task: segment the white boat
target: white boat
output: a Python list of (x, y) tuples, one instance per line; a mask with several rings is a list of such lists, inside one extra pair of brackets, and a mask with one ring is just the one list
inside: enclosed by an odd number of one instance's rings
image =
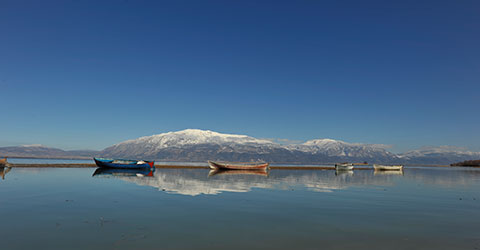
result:
[(339, 164), (335, 164), (335, 169), (338, 170), (352, 170), (354, 167), (354, 165), (350, 163), (343, 163)]
[(238, 163), (222, 162), (218, 162), (208, 161), (208, 163), (211, 169), (216, 169), (237, 170), (265, 170), (269, 167), (269, 163)]
[(403, 165), (383, 165), (375, 164), (373, 166), (375, 171), (376, 170), (394, 170), (396, 171), (401, 170), (403, 169)]

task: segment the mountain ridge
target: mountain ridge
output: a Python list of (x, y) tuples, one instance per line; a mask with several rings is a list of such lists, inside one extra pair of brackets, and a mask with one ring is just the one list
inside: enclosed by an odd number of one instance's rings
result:
[(220, 133), (208, 130), (192, 129), (170, 132), (141, 137), (117, 143), (100, 151), (88, 150), (65, 150), (47, 147), (39, 144), (10, 147), (0, 147), (0, 156), (18, 157), (73, 158), (83, 159), (95, 156), (118, 158), (137, 158), (161, 161), (171, 161), (198, 162), (210, 160), (243, 161), (265, 161), (273, 163), (300, 164), (317, 164), (341, 162), (347, 161), (352, 162), (387, 163), (414, 164), (448, 164), (461, 161), (480, 159), (480, 152), (473, 152), (465, 149), (447, 146), (433, 147), (423, 147), (419, 149), (397, 154), (388, 151), (389, 145), (377, 144), (353, 143), (331, 139), (315, 139), (295, 144), (282, 144), (266, 139), (259, 139), (245, 135), (230, 134)]
[(56, 148), (49, 147), (39, 144), (33, 144), (31, 145), (25, 145), (4, 147), (0, 147), (0, 156), (7, 156), (11, 158), (53, 158), (76, 159), (86, 159), (90, 158), (95, 155), (96, 155), (101, 151), (91, 150), (64, 150)]
[(295, 163), (299, 164), (332, 163), (342, 161), (361, 161), (389, 163), (397, 163), (448, 164), (452, 161), (467, 160), (471, 158), (480, 157), (480, 153), (445, 150), (413, 150), (400, 155), (387, 151), (388, 145), (377, 144), (352, 143), (331, 139), (314, 139), (298, 144), (283, 145), (269, 140), (259, 139), (245, 135), (225, 134), (207, 130), (187, 129), (179, 131), (146, 136), (118, 143), (101, 151), (100, 154), (107, 157), (118, 157), (125, 156), (137, 158), (145, 158), (169, 161), (197, 161), (216, 160), (239, 161), (256, 161), (260, 160), (275, 163)]

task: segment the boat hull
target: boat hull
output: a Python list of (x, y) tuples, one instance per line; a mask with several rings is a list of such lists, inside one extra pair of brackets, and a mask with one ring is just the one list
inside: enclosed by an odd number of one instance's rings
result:
[(373, 166), (375, 171), (396, 171), (403, 170), (403, 165), (382, 165), (374, 164)]
[(7, 159), (7, 157), (2, 158), (4, 159), (0, 159), (0, 167), (8, 167), (9, 165)]
[(335, 169), (338, 170), (344, 171), (347, 170), (353, 170), (354, 166), (353, 164), (335, 164)]
[(269, 164), (270, 163), (260, 163), (256, 164), (252, 163), (253, 164), (245, 163), (226, 163), (218, 162), (208, 161), (208, 163), (211, 169), (221, 169), (240, 170), (264, 170), (268, 168)]
[(249, 175), (268, 176), (268, 172), (267, 169), (246, 170), (238, 170), (220, 169), (211, 169), (208, 175), (209, 177), (217, 175)]
[(153, 168), (154, 166), (154, 162), (152, 161), (145, 161), (145, 163), (138, 164), (137, 165), (138, 161), (130, 160), (119, 160), (98, 158), (94, 158), (94, 160), (97, 166), (103, 168), (127, 169), (136, 169)]

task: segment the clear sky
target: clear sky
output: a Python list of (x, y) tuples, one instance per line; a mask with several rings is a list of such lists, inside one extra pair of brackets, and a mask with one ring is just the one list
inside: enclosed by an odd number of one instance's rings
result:
[(294, 140), (330, 138), (354, 142), (391, 144), (399, 152), (427, 145), (454, 145), (480, 151), (480, 1), (242, 1), (36, 1), (1, 0), (0, 8), (0, 145), (40, 144), (67, 149), (100, 149), (126, 139), (189, 128), (209, 129), (219, 132), (245, 134), (260, 138), (280, 138)]

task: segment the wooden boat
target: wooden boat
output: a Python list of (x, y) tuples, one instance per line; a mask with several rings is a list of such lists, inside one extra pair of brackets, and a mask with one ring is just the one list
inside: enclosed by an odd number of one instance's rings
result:
[(8, 166), (7, 157), (2, 158), (4, 159), (0, 159), (0, 166)]
[(340, 164), (335, 164), (335, 169), (338, 170), (352, 170), (354, 167), (355, 166), (351, 163), (338, 163)]
[(153, 177), (154, 175), (155, 170), (154, 168), (146, 169), (148, 168), (138, 169), (128, 169), (122, 168), (124, 169), (114, 168), (97, 168), (93, 174), (92, 176), (119, 176), (123, 177), (128, 176), (128, 177), (132, 176), (141, 177)]
[(218, 162), (208, 161), (208, 163), (211, 169), (221, 169), (242, 170), (258, 170), (267, 169), (269, 165), (269, 163), (236, 163), (222, 162)]
[(98, 158), (94, 158), (94, 160), (97, 166), (103, 168), (114, 168), (131, 169), (152, 168), (154, 167), (154, 161), (144, 161), (117, 159)]
[(396, 171), (401, 170), (403, 169), (403, 165), (384, 165), (374, 164), (373, 166), (375, 171), (381, 171), (392, 170)]
[(268, 172), (267, 169), (251, 170), (238, 170), (220, 169), (211, 169), (208, 175), (209, 177), (217, 175), (251, 175), (268, 176)]

